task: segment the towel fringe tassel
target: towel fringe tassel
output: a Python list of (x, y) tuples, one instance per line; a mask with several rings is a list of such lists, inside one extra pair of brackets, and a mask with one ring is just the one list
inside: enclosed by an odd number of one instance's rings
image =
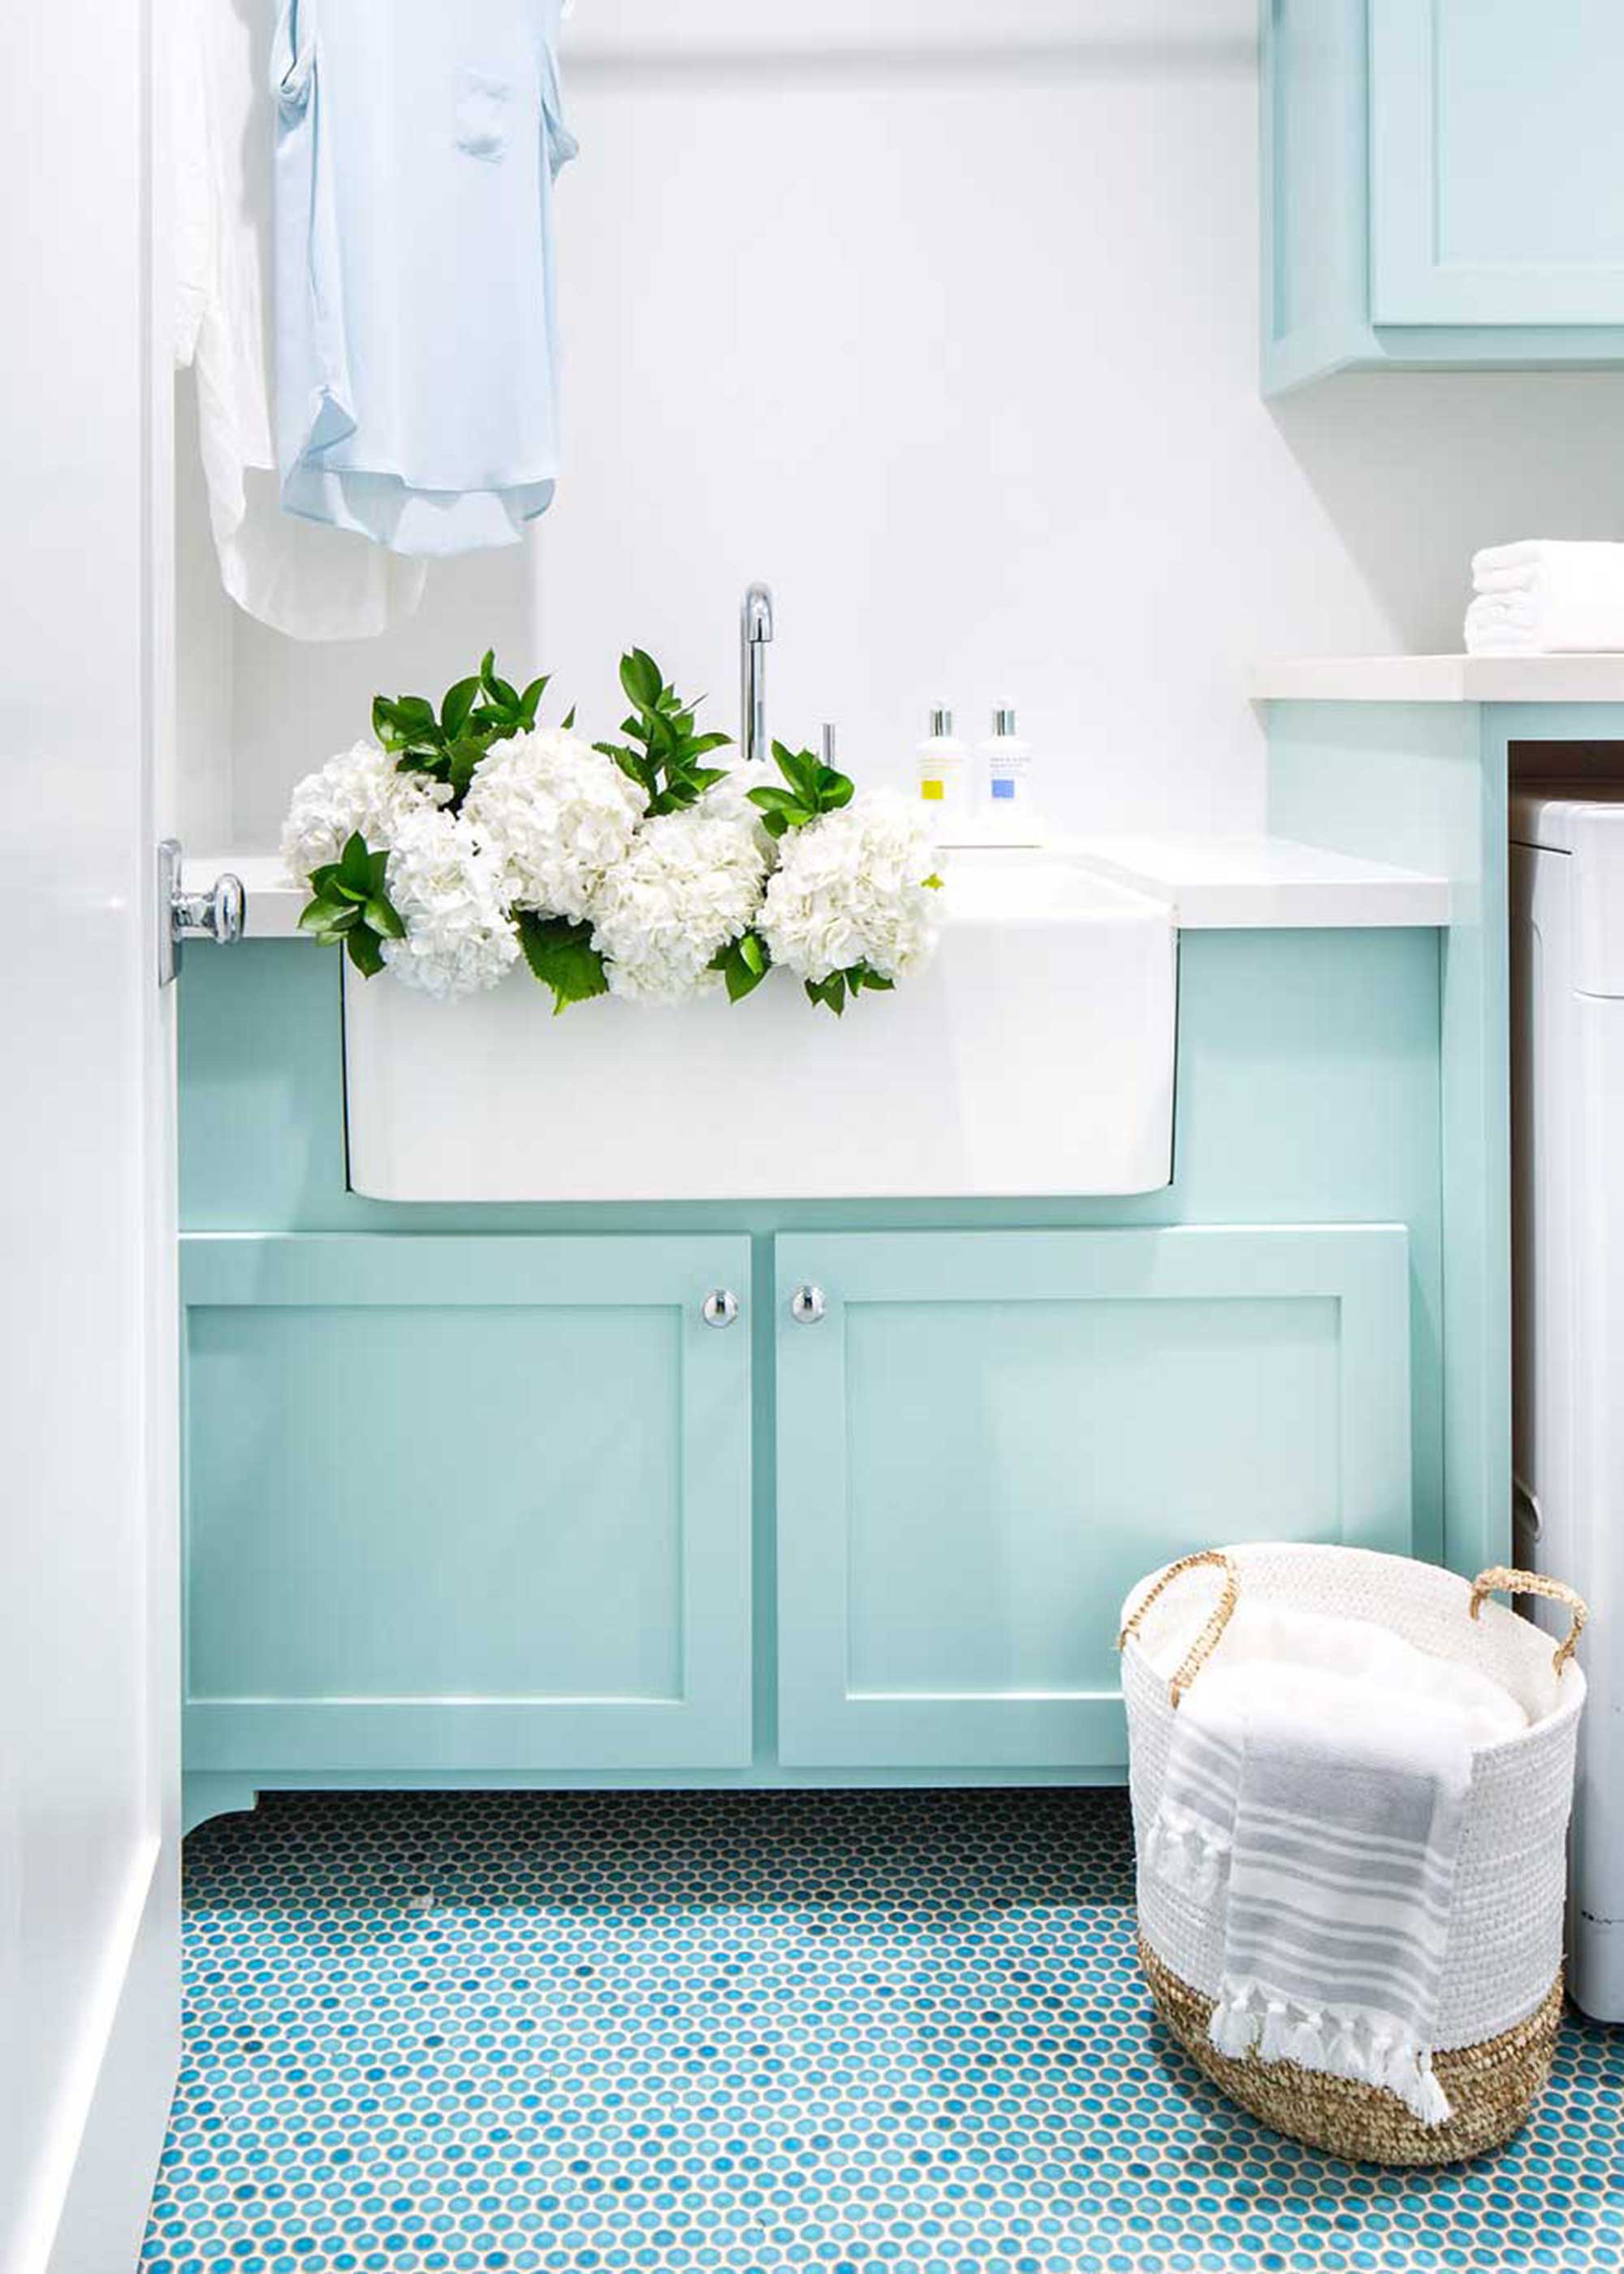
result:
[(1196, 1813), (1164, 1801), (1155, 1814), (1142, 1843), (1141, 1864), (1165, 1885), (1199, 1902), (1210, 1902), (1217, 1897), (1229, 1875), (1232, 1849), (1231, 1837)]
[(1208, 2026), (1209, 2042), (1224, 2057), (1238, 2060), (1253, 2052), (1262, 2062), (1289, 2060), (1307, 2070), (1341, 2077), (1392, 2092), (1425, 2127), (1433, 2127), (1449, 2120), (1452, 2106), (1432, 2071), (1431, 2052), (1395, 2027), (1390, 2016), (1357, 2007), (1316, 2007), (1280, 1997), (1256, 1982), (1225, 1978)]

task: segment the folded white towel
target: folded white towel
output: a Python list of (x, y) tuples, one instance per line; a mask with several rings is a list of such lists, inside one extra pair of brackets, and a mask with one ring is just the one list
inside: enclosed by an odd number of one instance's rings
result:
[(1476, 597), (1467, 613), (1464, 640), (1469, 652), (1545, 653), (1624, 650), (1624, 545), (1594, 541), (1528, 540), (1479, 551), (1471, 561)]
[(1146, 1837), (1142, 1866), (1199, 1901), (1225, 1891), (1223, 1975), (1209, 2033), (1217, 2050), (1357, 2079), (1393, 2092), (1428, 2127), (1446, 2121), (1449, 2105), (1431, 2066), (1452, 1891), (1474, 1744), (1495, 1743), (1527, 1726), (1521, 1707), (1489, 1677), (1428, 1656), (1370, 1623), (1244, 1604), (1179, 1711), (1157, 1815)]
[[(1495, 1744), (1524, 1733), (1528, 1716), (1501, 1683), (1474, 1668), (1435, 1656), (1372, 1621), (1248, 1599), (1239, 1602), (1196, 1685), (1236, 1714), (1273, 1698), (1299, 1697), (1304, 1712), (1357, 1711), (1360, 1698), (1387, 1698), (1457, 1721), (1472, 1746)], [(1162, 1671), (1173, 1672), (1188, 1638), (1178, 1638), (1176, 1657)]]

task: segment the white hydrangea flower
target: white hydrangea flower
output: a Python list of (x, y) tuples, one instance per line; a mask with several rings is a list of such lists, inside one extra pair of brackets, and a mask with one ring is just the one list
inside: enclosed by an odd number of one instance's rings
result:
[(498, 744), (481, 762), (463, 804), (462, 817), (500, 868), (504, 891), (512, 907), (581, 922), (587, 918), (605, 873), (625, 859), (647, 802), (646, 793), (608, 757), (570, 732), (549, 727)]
[(645, 821), (626, 857), (605, 877), (595, 898), (593, 945), (605, 957), (611, 991), (625, 998), (682, 1000), (720, 981), (707, 967), (720, 949), (750, 928), (758, 912), (768, 861), (766, 840), (741, 793), (718, 783), (694, 807)]
[(766, 862), (771, 866), (774, 858), (774, 841), (765, 828), (760, 810), (749, 802), (750, 792), (763, 787), (784, 787), (783, 779), (774, 766), (765, 762), (748, 764), (741, 760), (738, 764), (724, 768), (721, 779), (705, 792), (702, 803), (711, 813), (725, 813), (748, 825), (754, 832)]
[(382, 954), (394, 977), (439, 999), (450, 999), (496, 986), (517, 960), (521, 951), (506, 902), (500, 862), (482, 848), (464, 822), (427, 805), (398, 825), (388, 863), (386, 889), (406, 929), (405, 940), (383, 942)]
[(936, 892), (925, 885), (936, 855), (930, 833), (910, 804), (893, 790), (859, 794), (846, 808), (821, 816), (779, 840), (779, 866), (769, 881), (759, 925), (774, 960), (814, 983), (861, 962), (887, 979), (899, 979), (923, 962), (934, 949), (937, 932)]
[(398, 826), (413, 815), (435, 809), (451, 796), (449, 786), (397, 772), (395, 757), (371, 742), (360, 742), (301, 780), (294, 790), (280, 846), (290, 880), (302, 886), (314, 870), (337, 860), (348, 838), (358, 829), (372, 851), (391, 847)]

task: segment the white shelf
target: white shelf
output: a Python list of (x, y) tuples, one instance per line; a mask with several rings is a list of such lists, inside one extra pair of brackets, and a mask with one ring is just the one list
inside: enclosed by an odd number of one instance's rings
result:
[(1448, 880), (1267, 835), (1155, 834), (1083, 836), (1059, 840), (1055, 846), (1121, 882), (1171, 902), (1181, 930), (1442, 927), (1451, 921)]
[(1531, 656), (1404, 655), (1280, 660), (1254, 666), (1248, 689), (1253, 700), (1316, 700), (1409, 703), (1559, 704), (1565, 703), (1624, 704), (1624, 652)]
[[(1102, 876), (1171, 905), (1182, 930), (1441, 927), (1451, 920), (1447, 880), (1270, 836), (1170, 833), (1077, 835), (1052, 840), (1049, 852), (1079, 862)], [(307, 896), (287, 882), (275, 854), (188, 857), (184, 877), (189, 888), (205, 889), (222, 869), (239, 875), (246, 892), (245, 936), (256, 939), (298, 937), (297, 917)]]

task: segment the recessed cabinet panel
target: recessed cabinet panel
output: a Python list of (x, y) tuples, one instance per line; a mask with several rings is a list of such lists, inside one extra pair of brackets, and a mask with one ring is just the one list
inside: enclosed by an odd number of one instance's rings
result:
[[(789, 1766), (1106, 1766), (1123, 1758), (1115, 1641), (1119, 1603), (1134, 1580), (1162, 1561), (1215, 1541), (1284, 1538), (1407, 1548), (1410, 1536), (1408, 1239), (1400, 1227), (892, 1235), (779, 1242), (780, 1749)], [(798, 1288), (816, 1287), (823, 1315), (797, 1321), (791, 1306)]]
[(749, 1758), (748, 1329), (708, 1328), (700, 1309), (712, 1287), (749, 1288), (746, 1240), (368, 1239), (188, 1239), (185, 1258), (189, 1419), (187, 1730), (188, 1769), (489, 1769), (734, 1765)]
[(1619, 95), (1624, 82), (1624, 8), (1596, 0), (1371, 0), (1372, 320), (1378, 325), (1616, 325), (1624, 322), (1624, 171), (1619, 157)]

